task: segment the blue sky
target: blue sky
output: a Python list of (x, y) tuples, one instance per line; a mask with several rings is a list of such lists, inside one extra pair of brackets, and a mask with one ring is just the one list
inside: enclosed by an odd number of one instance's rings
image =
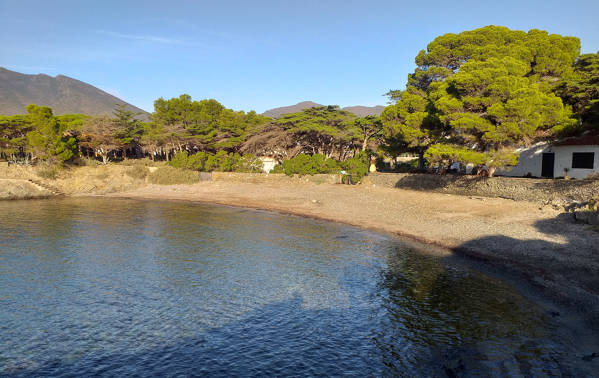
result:
[(148, 111), (153, 111), (153, 101), (159, 97), (169, 98), (188, 92), (194, 99), (215, 98), (229, 108), (262, 111), (307, 100), (344, 106), (386, 104), (385, 91), (404, 88), (408, 72), (413, 72), (415, 55), (438, 35), (450, 32), (455, 33), (491, 24), (523, 30), (536, 28), (559, 34), (578, 36), (581, 40), (583, 52), (597, 52), (599, 48), (599, 1), (464, 1), (452, 2), (432, 0), (426, 1), (285, 1), (151, 1), (60, 1), (0, 0), (0, 66), (24, 73), (62, 74), (90, 83)]

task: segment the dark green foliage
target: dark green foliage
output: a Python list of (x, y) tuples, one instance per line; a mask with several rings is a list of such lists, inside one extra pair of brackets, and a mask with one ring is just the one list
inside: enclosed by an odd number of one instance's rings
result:
[(32, 129), (31, 119), (26, 115), (16, 115), (14, 116), (0, 116), (0, 152), (3, 156), (12, 160), (16, 160), (25, 154), (27, 140), (26, 136)]
[(369, 158), (367, 152), (360, 152), (360, 153), (344, 162), (328, 158), (321, 154), (310, 155), (306, 154), (300, 154), (291, 159), (283, 161), (282, 168), (276, 169), (272, 173), (284, 173), (291, 176), (295, 174), (302, 175), (327, 174), (338, 174), (342, 171), (351, 176), (354, 183), (358, 181), (369, 172)]
[(291, 159), (283, 161), (282, 165), (283, 167), (283, 172), (288, 175), (292, 175), (296, 174), (301, 175), (309, 175), (329, 173), (338, 173), (341, 169), (339, 162), (329, 158), (328, 160), (325, 155), (319, 154), (312, 155), (300, 154)]
[(293, 141), (301, 148), (301, 152), (309, 154), (323, 154), (329, 157), (336, 156), (340, 160), (345, 160), (347, 152), (352, 150), (362, 142), (363, 138), (355, 122), (357, 118), (354, 114), (340, 109), (336, 106), (326, 106), (309, 108), (297, 113), (287, 114), (273, 122), (279, 126), (287, 133), (292, 136)]
[(139, 143), (144, 132), (143, 124), (135, 118), (135, 117), (141, 113), (135, 113), (127, 109), (125, 104), (121, 104), (116, 107), (113, 113), (114, 117), (112, 121), (116, 130), (114, 137), (124, 146), (133, 146)]
[[(498, 166), (513, 161), (507, 150), (527, 145), (541, 138), (546, 138), (572, 126), (575, 122), (569, 110), (552, 91), (554, 83), (573, 74), (572, 65), (579, 54), (580, 44), (578, 38), (553, 35), (536, 29), (526, 32), (495, 26), (489, 26), (457, 34), (446, 34), (435, 39), (415, 58), (418, 68), (409, 76), (406, 90), (388, 92), (394, 104), (385, 109), (382, 115), (386, 138), (406, 144), (409, 149), (422, 155), (425, 150), (430, 158), (440, 161), (457, 156), (490, 166)], [(450, 144), (446, 147), (430, 147), (439, 144)], [(474, 153), (466, 153), (464, 149), (472, 149)], [(443, 155), (435, 157), (436, 151)]]
[[(413, 160), (406, 162), (404, 162), (396, 163), (394, 170), (396, 172), (403, 173), (407, 173), (416, 172), (418, 169), (418, 159), (413, 159)], [(378, 165), (377, 168), (378, 170)]]
[(574, 66), (574, 75), (564, 80), (556, 87), (555, 92), (562, 98), (564, 102), (572, 106), (576, 114), (580, 120), (584, 128), (599, 128), (599, 53), (593, 54), (584, 54), (579, 57)]
[(91, 117), (84, 114), (66, 114), (62, 115), (57, 115), (56, 118), (65, 129), (71, 131), (76, 131), (80, 130), (85, 121)]
[(356, 182), (360, 180), (364, 176), (368, 174), (370, 165), (368, 153), (364, 151), (354, 157), (343, 163), (342, 163), (347, 173), (351, 176), (352, 182)]
[(147, 144), (157, 146), (165, 146), (171, 150), (180, 145), (187, 145), (212, 150), (238, 147), (244, 141), (248, 133), (257, 126), (266, 123), (270, 118), (257, 114), (253, 110), (247, 113), (226, 108), (216, 100), (210, 99), (198, 101), (192, 100), (190, 95), (184, 94), (176, 98), (167, 100), (160, 98), (154, 102), (155, 111), (152, 115), (153, 124), (148, 125), (148, 136)]
[(187, 150), (174, 155), (169, 164), (173, 167), (191, 170), (210, 172), (214, 171), (227, 172), (262, 172), (262, 162), (250, 154), (242, 156), (236, 153), (228, 153), (225, 151), (220, 151), (215, 154), (203, 152), (198, 152), (189, 156)]
[(372, 116), (367, 116), (365, 117), (356, 119), (354, 122), (355, 133), (361, 138), (362, 146), (362, 151), (366, 150), (368, 146), (368, 142), (372, 139), (380, 139), (383, 133), (383, 127), (382, 122), (380, 117)]
[(77, 155), (77, 144), (75, 138), (67, 134), (66, 129), (52, 113), (51, 108), (37, 106), (32, 104), (26, 107), (33, 130), (27, 134), (27, 145), (28, 149), (35, 157), (52, 164), (60, 164), (71, 159)]

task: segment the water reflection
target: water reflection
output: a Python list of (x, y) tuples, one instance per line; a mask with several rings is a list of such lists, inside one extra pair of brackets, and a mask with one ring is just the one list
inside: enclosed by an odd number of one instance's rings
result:
[(56, 201), (1, 202), (4, 217), (0, 221), (0, 359), (0, 374), (31, 376), (65, 375), (266, 375), (405, 375), (409, 376), (462, 375), (541, 375), (586, 373), (587, 367), (573, 363), (572, 341), (558, 332), (557, 325), (533, 304), (502, 283), (461, 266), (411, 250), (399, 240), (345, 226), (290, 216), (234, 208), (167, 202), (94, 199), (68, 199)]

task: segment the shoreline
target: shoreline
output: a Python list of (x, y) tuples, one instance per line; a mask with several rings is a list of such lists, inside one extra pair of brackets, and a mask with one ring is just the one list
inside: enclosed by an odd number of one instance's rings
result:
[(486, 270), (510, 281), (522, 281), (542, 295), (582, 314), (587, 323), (599, 325), (599, 233), (562, 218), (558, 212), (548, 207), (541, 207), (537, 204), (501, 199), (481, 198), (368, 186), (352, 186), (308, 183), (292, 186), (284, 185), (220, 182), (207, 182), (192, 185), (148, 186), (129, 191), (98, 195), (102, 197), (156, 200), (178, 200), (264, 210), (341, 223), (360, 228), (389, 234), (435, 249), (434, 254), (464, 258), (476, 264), (483, 264)]

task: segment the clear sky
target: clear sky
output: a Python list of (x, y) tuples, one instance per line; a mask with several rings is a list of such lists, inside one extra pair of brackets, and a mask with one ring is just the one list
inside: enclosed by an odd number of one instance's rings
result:
[(415, 69), (414, 56), (437, 36), (449, 32), (455, 33), (491, 24), (522, 30), (536, 28), (559, 34), (576, 36), (581, 39), (583, 52), (597, 52), (599, 48), (599, 0), (541, 1), (512, 0), (494, 1), (354, 1), (350, 0), (240, 1), (219, 0), (207, 1), (46, 0), (42, 1), (0, 0), (0, 66), (24, 73), (62, 74), (87, 82), (148, 111), (153, 111), (153, 101), (160, 97), (169, 98), (188, 92), (194, 99), (215, 98), (229, 108), (262, 112), (266, 109), (293, 104), (305, 100), (344, 106), (386, 104), (384, 93), (391, 89), (403, 89), (407, 74)]

